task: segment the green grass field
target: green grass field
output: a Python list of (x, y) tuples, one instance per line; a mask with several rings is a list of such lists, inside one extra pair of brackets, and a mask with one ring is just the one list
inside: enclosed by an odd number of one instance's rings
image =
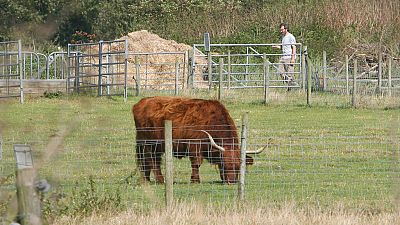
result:
[[(347, 208), (378, 212), (389, 212), (395, 209), (399, 175), (399, 142), (400, 108), (397, 100), (382, 99), (383, 103), (378, 103), (378, 97), (372, 97), (357, 109), (350, 107), (348, 97), (314, 93), (311, 107), (306, 106), (304, 96), (298, 92), (272, 94), (271, 103), (267, 105), (262, 104), (259, 96), (247, 98), (249, 93), (234, 94), (225, 92), (225, 104), (240, 130), (241, 116), (249, 111), (249, 148), (255, 148), (267, 142), (271, 144), (267, 150), (255, 157), (255, 164), (249, 167), (246, 176), (246, 201), (261, 204), (279, 205), (288, 202), (295, 202), (300, 205), (316, 205), (325, 209), (341, 203)], [(126, 103), (122, 98), (90, 98), (70, 96), (52, 99), (42, 98), (27, 99), (23, 105), (16, 100), (8, 100), (0, 103), (0, 125), (3, 144), (3, 156), (1, 160), (0, 194), (0, 212), (3, 217), (10, 217), (15, 179), (15, 162), (11, 145), (18, 143), (30, 144), (34, 151), (34, 163), (39, 169), (39, 177), (48, 179), (52, 186), (51, 191), (43, 196), (45, 216), (49, 217), (65, 215), (81, 215), (91, 211), (112, 208), (118, 210), (129, 208), (143, 210), (164, 205), (164, 185), (140, 185), (134, 154), (135, 142), (135, 129), (130, 109), (140, 98), (131, 96)], [(211, 202), (224, 205), (234, 204), (237, 200), (237, 185), (221, 185), (217, 169), (205, 161), (200, 169), (202, 184), (190, 184), (190, 164), (188, 158), (180, 160), (174, 158), (174, 196), (177, 200)], [(212, 94), (199, 93), (202, 98), (214, 98)]]

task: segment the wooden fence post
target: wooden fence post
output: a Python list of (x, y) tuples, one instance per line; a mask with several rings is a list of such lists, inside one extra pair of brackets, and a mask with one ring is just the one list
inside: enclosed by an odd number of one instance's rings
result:
[(304, 92), (306, 92), (306, 74), (307, 76), (306, 68), (307, 70), (306, 63), (307, 47), (308, 46), (304, 46), (303, 52), (301, 57), (302, 63), (302, 87)]
[(22, 47), (21, 40), (18, 40), (18, 62), (19, 72), (20, 78), (19, 76), (20, 82), (20, 103), (24, 103), (24, 83), (23, 74), (22, 57)]
[(189, 62), (189, 58), (188, 53), (189, 55), (188, 51), (189, 51), (188, 49), (186, 52), (185, 50), (184, 56), (184, 60), (182, 68), (182, 90), (186, 90), (187, 88), (188, 78), (189, 74), (188, 72), (188, 68), (190, 68)]
[(348, 96), (350, 94), (349, 85), (349, 58), (347, 54), (345, 57), (345, 67), (346, 83), (346, 95)]
[(323, 51), (323, 91), (326, 91), (327, 87), (327, 55), (326, 51)]
[(307, 71), (307, 105), (310, 106), (311, 106), (310, 97), (311, 99), (311, 78), (312, 68), (311, 63), (308, 57), (308, 55), (306, 58), (308, 66)]
[(264, 52), (263, 59), (263, 63), (264, 87), (264, 104), (266, 104), (268, 103), (269, 85), (269, 78), (270, 66), (268, 61), (266, 57), (266, 55)]
[[(129, 40), (125, 39), (125, 47), (124, 64), (124, 102), (127, 102), (128, 94), (128, 86), (127, 82), (128, 66), (128, 41)], [(112, 56), (115, 57), (115, 56), (116, 55)], [(114, 68), (113, 66), (112, 68)], [(113, 77), (114, 79), (114, 76)]]
[(388, 96), (391, 97), (392, 93), (392, 59), (391, 55), (388, 59)]
[(353, 79), (353, 83), (352, 100), (352, 105), (353, 107), (357, 107), (356, 95), (357, 89), (356, 83), (357, 77), (357, 71), (358, 73), (357, 64), (357, 59), (354, 59), (354, 66)]
[(17, 163), (16, 176), (16, 182), (18, 209), (17, 222), (23, 225), (27, 224), (32, 225), (42, 225), (41, 215), (41, 211), (40, 204), (39, 195), (36, 189), (37, 173), (33, 166), (32, 155), (30, 146), (26, 145), (14, 145), (14, 152)]
[(377, 90), (378, 94), (381, 94), (382, 82), (382, 52), (380, 52), (378, 58), (378, 85)]
[(208, 52), (207, 54), (208, 74), (208, 79), (209, 91), (211, 90), (212, 86), (212, 56), (211, 52)]
[(173, 163), (172, 142), (172, 121), (166, 119), (165, 124), (165, 131), (164, 129), (165, 135), (165, 165), (166, 169), (165, 176), (165, 201), (167, 210), (171, 209), (173, 202)]
[(230, 90), (231, 86), (231, 53), (229, 49), (228, 51), (228, 57), (227, 61), (228, 59), (227, 65), (228, 63), (227, 73), (229, 74), (227, 74), (228, 90)]
[(21, 224), (39, 225), (42, 224), (41, 217), (41, 212), (39, 196), (35, 188), (35, 181), (37, 180), (37, 176), (36, 172), (34, 168), (28, 168), (24, 169), (18, 169), (16, 172), (16, 182), (18, 205), (18, 222)]
[(174, 93), (176, 97), (177, 96), (179, 92), (179, 84), (178, 86), (179, 80), (179, 62), (175, 62), (175, 89)]
[(135, 56), (135, 70), (136, 86), (136, 96), (139, 96), (140, 94), (140, 81), (141, 83), (140, 78), (140, 65), (139, 61), (138, 56)]
[(242, 124), (241, 139), (240, 148), (241, 154), (240, 173), (240, 178), (238, 190), (239, 200), (242, 201), (244, 200), (245, 184), (246, 163), (246, 157), (247, 143), (247, 139), (248, 119), (248, 112), (245, 112), (242, 117)]
[(221, 100), (223, 95), (223, 72), (224, 62), (223, 58), (220, 58), (219, 61), (219, 81), (218, 96), (218, 100)]

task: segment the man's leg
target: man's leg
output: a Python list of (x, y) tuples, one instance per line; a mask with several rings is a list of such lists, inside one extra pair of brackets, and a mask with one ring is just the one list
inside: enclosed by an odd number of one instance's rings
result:
[(278, 68), (278, 72), (280, 75), (282, 79), (284, 84), (286, 84), (288, 79), (288, 73), (287, 75), (288, 69), (288, 64), (290, 61), (291, 60), (284, 59), (280, 59)]
[(287, 64), (287, 75), (288, 85), (291, 86), (293, 85), (294, 81), (293, 82), (294, 78), (294, 65), (292, 64)]

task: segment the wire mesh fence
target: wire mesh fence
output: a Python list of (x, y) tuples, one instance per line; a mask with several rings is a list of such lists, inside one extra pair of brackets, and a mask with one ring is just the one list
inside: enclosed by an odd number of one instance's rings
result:
[[(376, 209), (391, 209), (398, 186), (399, 172), (399, 144), (387, 135), (344, 135), (339, 133), (313, 136), (284, 136), (277, 133), (271, 136), (267, 130), (253, 130), (250, 132), (248, 149), (254, 149), (267, 145), (268, 149), (257, 155), (253, 155), (253, 164), (246, 167), (245, 182), (245, 200), (253, 202), (278, 203), (293, 201), (306, 204), (311, 202), (326, 206), (340, 202), (350, 206), (364, 205)], [(165, 196), (165, 185), (156, 184), (153, 173), (149, 183), (143, 184), (136, 160), (134, 130), (92, 130), (97, 134), (90, 139), (80, 133), (66, 139), (64, 144), (57, 154), (49, 161), (44, 162), (40, 160), (46, 153), (47, 143), (42, 141), (25, 140), (32, 145), (34, 164), (39, 170), (39, 177), (48, 179), (52, 187), (46, 198), (47, 203), (59, 210), (75, 206), (94, 199), (108, 201), (115, 205), (145, 207), (164, 204)], [(226, 204), (236, 202), (238, 198), (238, 184), (224, 184), (221, 180), (222, 171), (218, 164), (223, 159), (219, 158), (204, 159), (199, 171), (200, 183), (192, 184), (191, 179), (192, 173), (191, 160), (183, 155), (173, 159), (174, 199), (180, 201), (194, 200)], [(15, 162), (11, 149), (15, 141), (7, 140), (3, 142), (3, 156), (1, 163), (1, 180), (0, 187), (2, 195), (15, 193), (14, 180)], [(210, 151), (209, 140), (174, 140), (174, 148), (183, 143), (191, 155), (189, 145), (205, 145)], [(161, 172), (165, 174), (164, 156), (161, 161)], [(114, 132), (126, 135), (120, 136), (110, 134)], [(6, 207), (9, 202), (3, 202), (1, 208)], [(217, 166), (209, 162), (217, 162)]]
[(362, 96), (375, 95), (395, 96), (399, 94), (399, 84), (400, 79), (399, 68), (399, 63), (394, 56), (381, 53), (375, 56), (368, 56), (361, 54), (354, 54), (351, 56), (345, 56), (340, 59), (329, 61), (326, 58), (326, 53), (324, 53), (322, 62), (318, 64), (318, 59), (315, 59), (312, 72), (315, 89), (328, 91), (341, 94), (349, 94), (353, 92), (353, 80), (355, 79), (358, 86), (357, 93)]

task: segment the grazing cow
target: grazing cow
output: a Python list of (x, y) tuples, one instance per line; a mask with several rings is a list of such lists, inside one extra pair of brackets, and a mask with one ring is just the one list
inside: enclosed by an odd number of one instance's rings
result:
[[(238, 175), (240, 171), (240, 155), (239, 140), (235, 124), (225, 107), (219, 101), (213, 100), (208, 100), (172, 97), (151, 97), (141, 99), (132, 109), (136, 127), (136, 154), (138, 165), (145, 181), (150, 181), (150, 172), (153, 170), (157, 184), (165, 182), (160, 169), (161, 158), (164, 153), (164, 121), (168, 120), (172, 121), (173, 153), (175, 157), (181, 158), (186, 156), (190, 158), (192, 170), (191, 179), (192, 183), (200, 183), (199, 168), (202, 163), (203, 159), (207, 159), (209, 162), (218, 166), (220, 173), (221, 180), (225, 183), (234, 183), (238, 181)], [(253, 164), (253, 158), (246, 154), (246, 164), (250, 165)], [(258, 151), (248, 153), (258, 153)]]

